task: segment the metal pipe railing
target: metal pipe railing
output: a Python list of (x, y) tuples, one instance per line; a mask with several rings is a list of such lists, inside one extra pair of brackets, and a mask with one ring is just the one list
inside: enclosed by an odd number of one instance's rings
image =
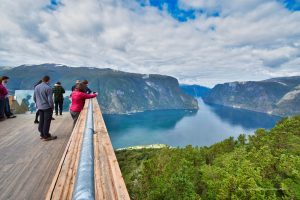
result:
[(86, 123), (82, 144), (80, 155), (80, 158), (78, 166), (77, 176), (73, 193), (73, 200), (81, 200), (85, 199), (90, 200), (94, 200), (95, 198), (94, 172), (94, 152), (93, 139), (94, 129), (93, 110), (93, 106), (92, 99), (90, 99), (89, 102)]

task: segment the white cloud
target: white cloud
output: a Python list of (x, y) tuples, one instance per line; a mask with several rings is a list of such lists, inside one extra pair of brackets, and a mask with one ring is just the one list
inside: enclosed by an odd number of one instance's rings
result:
[(216, 0), (179, 0), (179, 6), (184, 9), (210, 9), (208, 10), (217, 9), (220, 5), (220, 3)]
[(237, 0), (212, 1), (198, 0), (180, 0), (180, 6), (185, 9), (197, 8), (210, 10), (208, 12), (220, 11), (220, 17), (209, 17), (205, 15), (197, 15), (196, 19), (182, 23), (173, 18), (166, 10), (161, 11), (154, 7), (147, 6), (142, 7), (136, 1), (128, 0), (87, 0), (83, 1), (67, 0), (62, 1), (63, 6), (59, 6), (57, 10), (51, 11), (45, 9), (49, 1), (43, 0), (3, 0), (0, 5), (0, 65), (14, 65), (50, 62), (60, 63), (78, 66), (89, 66), (110, 67), (121, 70), (144, 73), (159, 73), (171, 75), (186, 83), (196, 83), (211, 86), (217, 83), (236, 80), (257, 80), (276, 76), (300, 74), (299, 60), (300, 44), (300, 12), (290, 12), (277, 2), (269, 0), (264, 1), (252, 0), (241, 1)]

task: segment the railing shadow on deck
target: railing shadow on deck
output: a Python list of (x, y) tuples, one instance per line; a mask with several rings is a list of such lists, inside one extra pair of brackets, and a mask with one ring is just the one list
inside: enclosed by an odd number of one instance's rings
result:
[[(109, 200), (129, 200), (130, 198), (115, 155), (102, 115), (101, 110), (96, 98), (90, 100), (86, 100), (85, 106), (80, 115), (71, 135), (55, 175), (48, 191), (46, 198), (47, 200), (68, 199), (95, 199), (100, 200), (104, 199)], [(93, 147), (93, 153), (85, 153), (86, 138), (92, 139), (92, 146), (90, 143), (87, 148)], [(90, 176), (83, 173), (92, 173), (92, 177), (88, 178)], [(92, 119), (92, 128), (90, 123)], [(93, 183), (89, 184), (92, 179)], [(88, 168), (86, 163), (89, 163)]]

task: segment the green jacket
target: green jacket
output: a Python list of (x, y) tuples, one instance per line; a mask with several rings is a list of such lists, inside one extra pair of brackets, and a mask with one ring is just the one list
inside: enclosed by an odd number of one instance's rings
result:
[(63, 93), (64, 95), (65, 91), (63, 87), (58, 85), (55, 85), (53, 88), (54, 100), (55, 102), (62, 101), (64, 100)]

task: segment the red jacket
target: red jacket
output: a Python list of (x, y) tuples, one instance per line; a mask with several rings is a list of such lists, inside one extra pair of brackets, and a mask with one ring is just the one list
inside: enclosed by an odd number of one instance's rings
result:
[(97, 96), (96, 94), (87, 94), (83, 92), (81, 92), (77, 90), (73, 91), (71, 95), (72, 99), (72, 103), (70, 109), (73, 112), (81, 112), (81, 111), (83, 108), (85, 103), (85, 99), (88, 99), (93, 98)]
[(5, 97), (8, 93), (7, 89), (4, 87), (2, 83), (0, 83), (0, 99), (6, 98)]

